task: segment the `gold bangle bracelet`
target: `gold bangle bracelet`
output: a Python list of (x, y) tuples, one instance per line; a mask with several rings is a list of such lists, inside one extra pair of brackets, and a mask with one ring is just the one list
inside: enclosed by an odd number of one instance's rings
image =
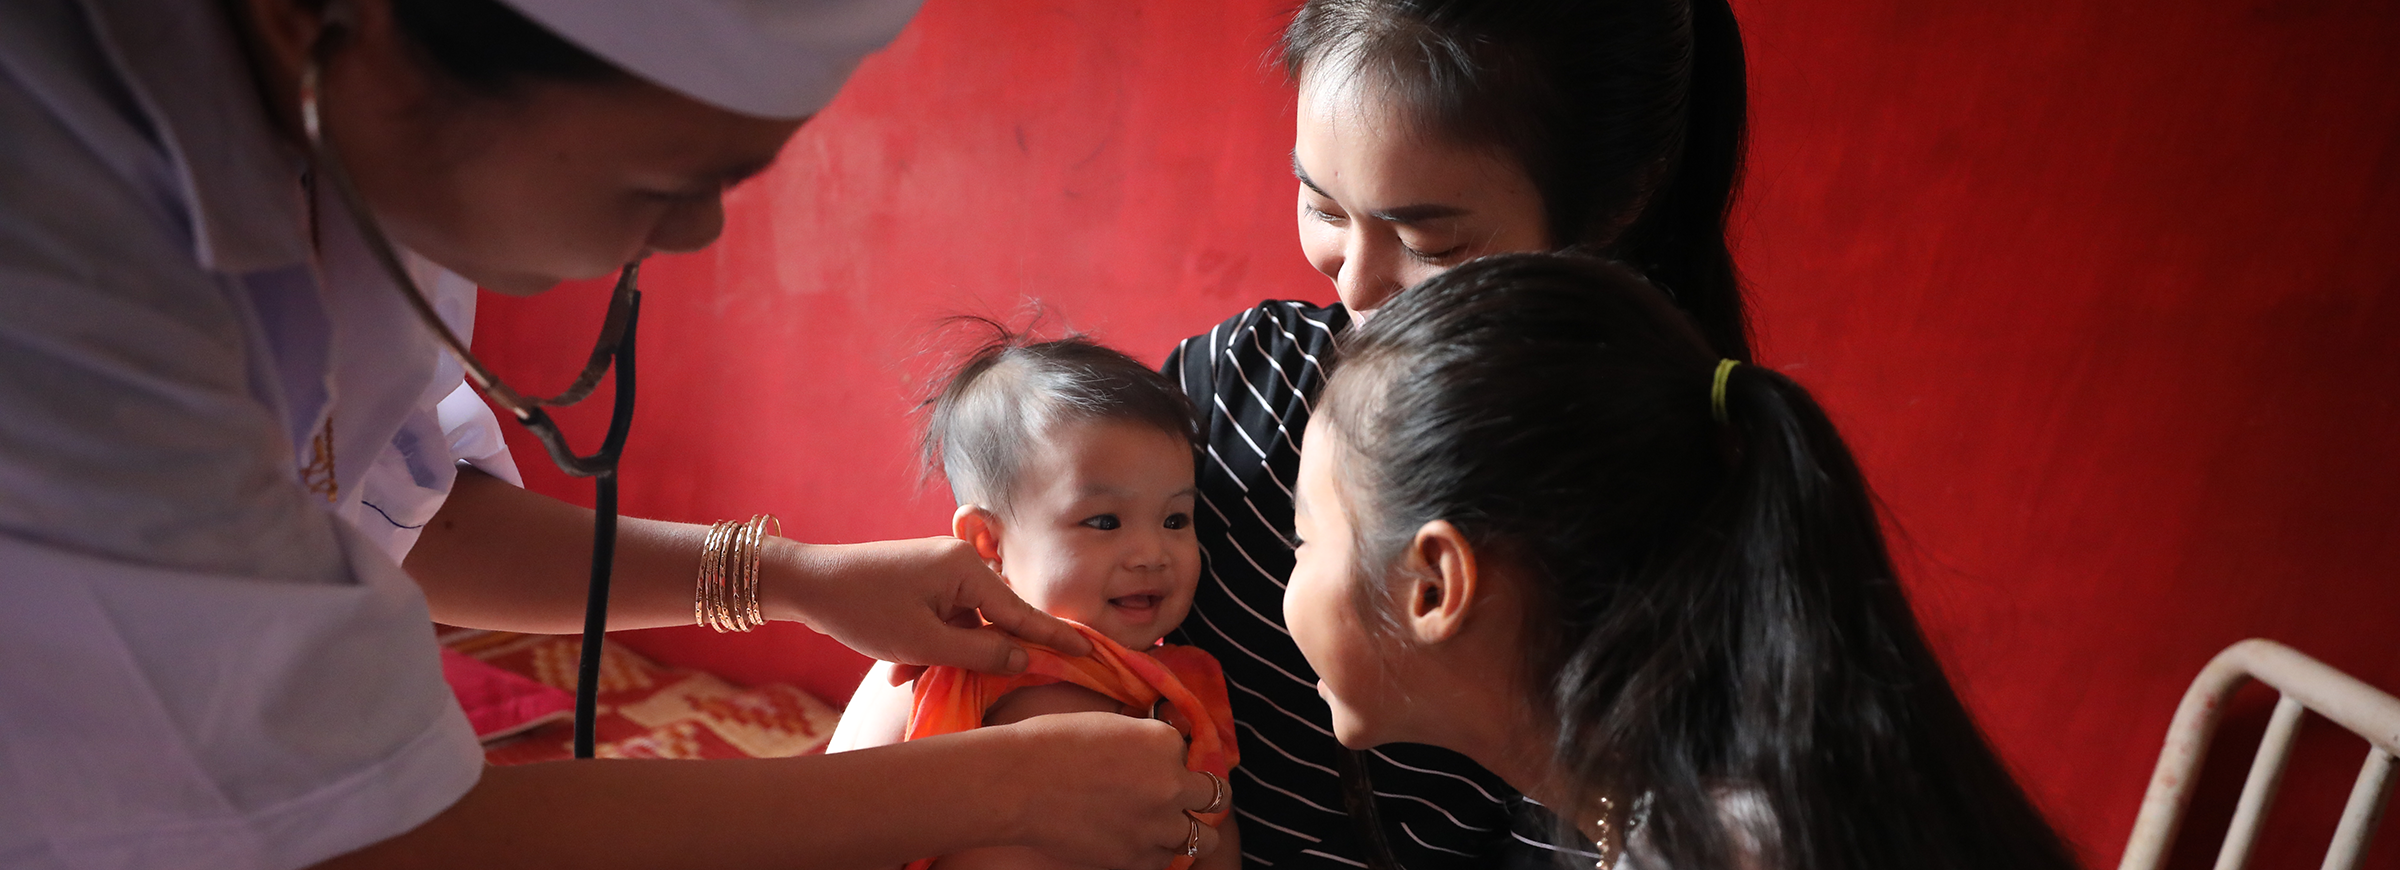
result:
[(694, 607), (695, 624), (706, 625), (719, 632), (747, 632), (767, 623), (757, 600), (767, 529), (771, 522), (780, 534), (780, 520), (764, 513), (746, 521), (728, 520), (713, 524), (704, 539), (695, 592)]
[(716, 588), (721, 579), (722, 554), (729, 527), (725, 522), (712, 525), (704, 543), (695, 600), (695, 620), (697, 624), (706, 625), (722, 630), (716, 611), (716, 603), (721, 597)]
[(759, 603), (759, 594), (761, 587), (764, 544), (769, 534), (766, 530), (771, 522), (774, 526), (774, 536), (780, 537), (780, 520), (771, 515), (762, 514), (753, 518), (749, 529), (745, 588), (740, 599), (751, 628), (761, 627), (767, 622)]

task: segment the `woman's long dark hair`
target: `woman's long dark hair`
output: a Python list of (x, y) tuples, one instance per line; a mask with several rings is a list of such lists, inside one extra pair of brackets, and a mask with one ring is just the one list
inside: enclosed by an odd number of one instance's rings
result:
[(1746, 144), (1746, 65), (1740, 32), (1727, 0), (1309, 0), (1288, 26), (1283, 42), (1285, 70), (1294, 78), (1328, 72), (1367, 76), (1395, 96), (1426, 130), (1461, 144), (1496, 147), (1519, 162), (1540, 193), (1553, 246), (1599, 252), (1633, 265), (1668, 290), (1720, 353), (1746, 362), (1752, 356), (1738, 274), (1727, 243), (1727, 219), (1741, 175)]
[[(1363, 565), (1388, 565), (1419, 526), (1440, 518), (1457, 525), (1480, 555), (1525, 577), (1526, 674), (1538, 711), (1559, 729), (1554, 758), (1586, 808), (1612, 796), (1620, 831), (1633, 804), (1647, 801), (1647, 819), (1634, 837), (1650, 856), (1682, 870), (1736, 866), (1737, 854), (1755, 851), (1765, 867), (1817, 870), (1884, 868), (2070, 868), (2075, 860), (1978, 731), (1920, 631), (1886, 550), (1873, 499), (1844, 443), (1805, 389), (1774, 371), (1745, 364), (1731, 369), (1720, 423), (1710, 401), (1719, 356), (1663, 295), (1628, 268), (1594, 258), (1526, 253), (1470, 262), (1399, 295), (1349, 339), (1323, 405), (1344, 456), (1336, 475), (1356, 517)], [(1389, 613), (1391, 584), (1369, 577), (1360, 606)]]

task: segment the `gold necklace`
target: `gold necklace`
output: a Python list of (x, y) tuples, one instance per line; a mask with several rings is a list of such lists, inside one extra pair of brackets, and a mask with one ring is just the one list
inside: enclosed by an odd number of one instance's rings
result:
[(1630, 836), (1646, 822), (1652, 803), (1652, 793), (1646, 791), (1633, 805), (1628, 813), (1617, 813), (1613, 799), (1604, 796), (1599, 799), (1600, 816), (1594, 820), (1595, 844), (1598, 857), (1593, 870), (1615, 870), (1630, 845)]
[(1622, 839), (1616, 836), (1612, 820), (1613, 812), (1613, 800), (1604, 796), (1599, 799), (1601, 814), (1594, 822), (1595, 833), (1594, 842), (1599, 857), (1594, 866), (1594, 870), (1613, 870), (1622, 854)]

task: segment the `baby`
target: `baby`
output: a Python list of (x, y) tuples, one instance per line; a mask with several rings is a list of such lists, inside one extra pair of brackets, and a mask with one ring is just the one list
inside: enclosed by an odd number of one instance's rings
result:
[[(1094, 655), (1073, 660), (1037, 646), (1026, 674), (1002, 678), (940, 667), (893, 687), (893, 664), (879, 662), (861, 682), (828, 747), (837, 752), (1055, 713), (1105, 711), (1168, 719), (1192, 739), (1191, 767), (1222, 779), (1236, 760), (1232, 720), (1221, 673), (1206, 652), (1160, 643), (1188, 612), (1202, 563), (1192, 519), (1196, 506), (1194, 425), (1189, 402), (1170, 380), (1119, 352), (1076, 338), (1034, 344), (1005, 333), (967, 359), (931, 404), (924, 448), (927, 462), (945, 474), (957, 502), (952, 527), (1033, 606), (1079, 624), (1094, 641)], [(1022, 848), (990, 848), (942, 857), (943, 868), (1061, 866), (1043, 854)], [(1218, 825), (1222, 841), (1203, 864), (1235, 868), (1240, 854), (1225, 787), (1218, 802), (1198, 818)]]

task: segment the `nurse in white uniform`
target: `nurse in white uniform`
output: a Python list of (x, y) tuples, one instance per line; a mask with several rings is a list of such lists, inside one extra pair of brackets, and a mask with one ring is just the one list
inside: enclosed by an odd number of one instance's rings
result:
[[(587, 761), (490, 769), (442, 680), (428, 621), (556, 633), (579, 626), (592, 513), (521, 490), (494, 421), (368, 241), (378, 226), (450, 330), (470, 333), (475, 286), (523, 295), (717, 237), (724, 188), (763, 168), (866, 54), (892, 39), (915, 0), (11, 0), (0, 4), (0, 868), (507, 866), (846, 866), (891, 863), (980, 845), (1026, 844), (1083, 864), (1151, 868), (1215, 838), (1184, 815), (1215, 800), (1213, 781), (1182, 768), (1183, 746), (1166, 724), (1106, 715), (1063, 717), (836, 756), (739, 762)], [(1006, 671), (1024, 654), (999, 632), (953, 627), (976, 612), (1019, 636), (1075, 646), (1061, 626), (1022, 604), (959, 542), (935, 539), (837, 547), (766, 541), (757, 596), (764, 616), (804, 621), (878, 658)], [(618, 536), (612, 629), (688, 621), (705, 528), (627, 520)], [(313, 100), (333, 157), (313, 156), (302, 104)], [(330, 188), (328, 158), (356, 182), (356, 202)]]

